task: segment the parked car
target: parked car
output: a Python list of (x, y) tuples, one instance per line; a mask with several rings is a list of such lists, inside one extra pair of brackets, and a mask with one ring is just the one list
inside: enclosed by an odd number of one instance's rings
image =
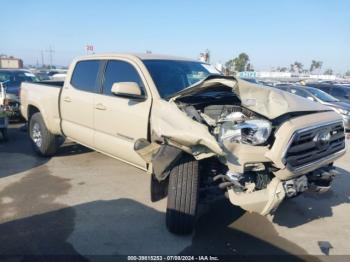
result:
[(16, 69), (0, 69), (0, 83), (2, 83), (6, 91), (6, 98), (3, 98), (2, 104), (6, 105), (6, 109), (10, 116), (10, 119), (16, 119), (20, 118), (20, 106), (19, 108), (20, 99), (19, 101), (20, 86), (22, 82), (34, 82), (38, 81), (38, 78), (28, 70)]
[(51, 76), (46, 72), (38, 72), (34, 74), (36, 75), (36, 76), (39, 80), (40, 81), (44, 81), (51, 80)]
[(0, 132), (2, 136), (2, 140), (6, 141), (7, 140), (8, 140), (7, 128), (8, 126), (8, 113), (6, 110), (7, 105), (6, 104), (6, 99), (7, 95), (6, 94), (6, 90), (4, 87), (4, 82), (0, 82)]
[(51, 76), (52, 80), (55, 81), (64, 81), (66, 76), (66, 74), (62, 73), (57, 73), (59, 74), (55, 74)]
[(305, 98), (315, 102), (318, 102), (322, 104), (331, 108), (342, 116), (344, 122), (344, 126), (346, 130), (350, 130), (350, 104), (343, 102), (336, 98), (326, 93), (319, 89), (311, 87), (301, 86), (296, 86), (294, 85), (290, 86), (282, 85), (284, 86), (277, 85), (276, 88), (277, 88)]
[(350, 87), (346, 85), (327, 84), (321, 83), (307, 83), (307, 86), (317, 88), (335, 97), (341, 101), (348, 103), (350, 103)]
[(263, 87), (229, 76), (222, 76), (209, 64), (194, 60), (149, 54), (107, 54), (87, 56), (74, 60), (69, 68), (65, 81), (50, 85), (42, 83), (22, 83), (21, 111), (29, 123), (28, 131), (35, 151), (42, 156), (52, 156), (57, 151), (60, 137), (65, 137), (142, 169), (151, 174), (151, 198), (153, 202), (167, 195), (166, 225), (171, 232), (179, 234), (191, 233), (196, 219), (198, 203), (211, 192), (227, 196), (232, 204), (251, 212), (267, 215), (274, 211), (284, 199), (294, 197), (307, 190), (323, 192), (328, 190), (335, 173), (332, 163), (346, 152), (343, 121), (339, 114), (319, 103), (314, 103), (275, 88)]

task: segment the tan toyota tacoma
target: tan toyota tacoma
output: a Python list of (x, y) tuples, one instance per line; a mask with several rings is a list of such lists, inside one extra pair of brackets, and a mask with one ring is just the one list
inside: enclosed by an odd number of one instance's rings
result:
[(29, 134), (36, 152), (44, 156), (53, 156), (64, 137), (142, 169), (151, 174), (151, 199), (155, 201), (167, 196), (166, 225), (171, 232), (179, 234), (190, 233), (194, 227), (198, 204), (210, 194), (225, 195), (231, 203), (248, 211), (266, 215), (272, 213), (284, 199), (294, 197), (307, 190), (318, 192), (327, 191), (335, 174), (333, 162), (345, 153), (346, 144), (342, 119), (337, 113), (322, 105), (274, 88), (255, 85), (229, 76), (223, 76), (208, 64), (188, 59), (148, 54), (133, 55), (129, 54), (107, 54), (82, 57), (73, 61), (68, 71), (65, 82), (23, 83), (21, 89), (21, 112), (28, 121)]

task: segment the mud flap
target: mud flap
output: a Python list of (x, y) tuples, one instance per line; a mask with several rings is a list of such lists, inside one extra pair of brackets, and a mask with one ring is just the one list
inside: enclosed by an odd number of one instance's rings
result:
[(159, 181), (161, 181), (167, 178), (173, 165), (181, 156), (183, 152), (183, 151), (175, 147), (168, 145), (162, 145), (157, 152), (153, 157), (152, 162), (153, 167), (153, 171), (156, 177)]
[(268, 185), (266, 189), (264, 189), (252, 192), (236, 192), (232, 188), (228, 190), (229, 198), (230, 202), (234, 205), (239, 206), (243, 209), (250, 212), (254, 212), (258, 213), (262, 215), (267, 215), (273, 212), (280, 204), (285, 197), (285, 192), (282, 183), (279, 179), (275, 177)]
[(158, 181), (158, 180), (153, 173), (151, 176), (150, 188), (151, 196), (151, 201), (154, 202), (158, 201), (166, 197), (167, 196), (168, 188), (168, 180)]

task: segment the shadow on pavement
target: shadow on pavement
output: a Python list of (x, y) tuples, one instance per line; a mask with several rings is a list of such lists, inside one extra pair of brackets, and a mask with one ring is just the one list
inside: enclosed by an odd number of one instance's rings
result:
[[(21, 172), (26, 171), (31, 169), (42, 165), (48, 162), (50, 158), (41, 157), (35, 154), (32, 148), (31, 142), (26, 132), (21, 131), (21, 125), (13, 125), (8, 129), (9, 135), (9, 141), (0, 143), (0, 178), (12, 175)], [(91, 152), (92, 150), (80, 145), (76, 144), (72, 142), (68, 142), (61, 146), (57, 152), (57, 156), (64, 156), (80, 154)]]
[[(223, 200), (211, 204), (209, 212), (200, 217), (197, 223), (195, 233), (192, 240), (192, 245), (184, 249), (181, 254), (185, 255), (193, 254), (200, 255), (205, 254), (223, 255), (256, 256), (261, 255), (278, 256), (276, 257), (270, 257), (277, 259), (280, 255), (286, 261), (303, 261), (302, 257), (307, 255), (306, 251), (302, 248), (286, 239), (280, 237), (270, 221), (265, 217), (255, 214), (250, 214), (237, 207), (235, 207), (227, 200)], [(265, 239), (261, 237), (256, 237), (261, 229), (263, 229)], [(318, 260), (311, 257), (308, 257), (309, 260)], [(245, 232), (244, 228), (250, 229)], [(297, 257), (291, 254), (299, 255)], [(272, 243), (278, 244), (278, 246), (273, 244)], [(285, 255), (289, 255), (287, 258)]]
[(25, 176), (20, 180), (3, 189), (0, 193), (0, 253), (2, 256), (11, 255), (32, 255), (59, 254), (70, 254), (79, 255), (66, 240), (73, 230), (75, 213), (72, 208), (67, 208), (65, 205), (54, 202), (57, 196), (63, 195), (67, 193), (70, 187), (69, 180), (51, 176), (47, 168), (43, 166), (35, 169), (35, 171)]
[[(10, 185), (0, 192), (1, 209), (0, 216), (0, 254), (20, 256), (25, 254), (42, 256), (59, 254), (76, 255), (78, 259), (83, 259), (82, 255), (86, 256), (92, 255), (145, 254), (153, 255), (158, 254), (173, 255), (177, 254), (246, 255), (256, 254), (279, 255), (290, 255), (290, 250), (299, 255), (307, 254), (303, 249), (285, 239), (280, 237), (271, 224), (266, 218), (262, 217), (258, 225), (251, 225), (262, 227), (269, 231), (270, 235), (285, 246), (285, 250), (260, 239), (229, 226), (243, 215), (243, 210), (233, 208), (226, 200), (217, 202), (212, 205), (209, 212), (203, 214), (199, 219), (194, 235), (186, 237), (175, 236), (166, 231), (164, 213), (129, 199), (122, 199), (91, 202), (70, 207), (56, 202), (56, 198), (66, 194), (71, 186), (68, 179), (59, 178), (51, 175), (44, 165), (36, 169), (35, 173), (28, 174), (18, 181)], [(294, 261), (300, 258), (291, 256), (287, 258)]]
[(55, 157), (60, 157), (65, 156), (82, 154), (92, 152), (94, 151), (91, 149), (75, 143), (73, 142), (65, 142), (65, 144), (64, 144), (60, 147), (55, 155)]
[(350, 193), (349, 189), (350, 181), (350, 173), (342, 168), (337, 168), (339, 174), (335, 178), (332, 184), (332, 189), (324, 194), (306, 193), (293, 199), (288, 200), (283, 202), (274, 215), (273, 222), (281, 226), (292, 228), (320, 218), (329, 217), (333, 216), (332, 208), (341, 204), (350, 203)]

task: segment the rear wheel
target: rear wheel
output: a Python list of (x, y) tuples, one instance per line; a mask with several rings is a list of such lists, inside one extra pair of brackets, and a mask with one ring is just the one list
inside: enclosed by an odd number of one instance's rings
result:
[(57, 137), (48, 130), (43, 120), (42, 116), (40, 112), (36, 112), (30, 119), (29, 126), (29, 133), (32, 143), (34, 149), (39, 155), (44, 156), (51, 156), (55, 154), (58, 148)]
[(191, 233), (194, 228), (198, 202), (199, 180), (198, 162), (189, 156), (184, 156), (171, 171), (169, 178), (168, 195), (166, 217), (166, 224), (169, 231), (173, 233), (182, 235)]

